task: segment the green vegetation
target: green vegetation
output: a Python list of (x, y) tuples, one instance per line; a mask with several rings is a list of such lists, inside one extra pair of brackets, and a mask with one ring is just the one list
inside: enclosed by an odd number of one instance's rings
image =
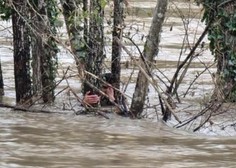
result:
[(215, 56), (217, 63), (217, 83), (220, 87), (225, 95), (222, 96), (226, 97), (229, 101), (236, 101), (236, 87), (234, 87), (236, 80), (236, 49), (235, 45), (236, 41), (236, 2), (232, 0), (198, 0), (197, 2), (203, 5), (205, 11), (202, 20), (206, 22), (206, 24), (211, 24), (208, 34), (208, 38), (210, 41), (210, 48), (212, 52)]
[(12, 10), (10, 6), (7, 2), (6, 0), (2, 0), (1, 2), (0, 0), (0, 17), (4, 20), (8, 20), (12, 14)]

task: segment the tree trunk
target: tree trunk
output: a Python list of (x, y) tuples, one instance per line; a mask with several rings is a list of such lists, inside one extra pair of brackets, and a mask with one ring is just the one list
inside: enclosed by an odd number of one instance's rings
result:
[(41, 35), (42, 37), (43, 54), (41, 58), (41, 73), (42, 77), (43, 97), (43, 101), (46, 103), (50, 103), (54, 101), (54, 91), (56, 83), (55, 81), (57, 68), (57, 55), (58, 49), (56, 41), (54, 37), (56, 34), (56, 30), (55, 21), (57, 18), (57, 12), (56, 5), (57, 1), (53, 0), (49, 1), (41, 0), (42, 7), (39, 11), (40, 15), (45, 16), (43, 21), (42, 19), (43, 28), (42, 26), (43, 31)]
[(42, 31), (42, 23), (41, 16), (38, 15), (38, 12), (41, 8), (38, 3), (33, 6), (34, 8), (35, 9), (31, 11), (32, 24), (30, 25), (34, 28), (33, 29), (31, 32), (31, 37), (32, 55), (32, 70), (33, 94), (35, 96), (42, 96), (42, 84), (41, 65), (41, 59), (43, 56), (42, 39), (41, 35)]
[[(88, 55), (86, 58), (86, 64), (85, 69), (90, 72), (98, 76), (101, 74), (103, 67), (102, 67), (105, 56), (103, 51), (104, 49), (104, 27), (103, 23), (104, 13), (104, 6), (102, 6), (102, 1), (98, 0), (93, 0), (95, 1), (90, 1), (90, 9), (89, 28), (89, 42)], [(99, 84), (98, 80), (94, 79), (87, 75), (86, 80), (99, 88)], [(88, 85), (84, 84), (84, 92), (85, 92), (92, 89), (88, 86)]]
[(57, 67), (57, 60), (56, 55), (58, 51), (57, 45), (54, 37), (56, 33), (55, 26), (55, 21), (57, 16), (56, 5), (54, 0), (48, 1), (40, 0), (30, 6), (35, 8), (31, 12), (32, 20), (33, 24), (32, 25), (33, 28), (32, 33), (32, 56), (33, 80), (34, 94), (38, 95), (42, 94), (43, 101), (46, 103), (54, 102), (54, 95), (55, 79)]
[[(113, 26), (113, 30), (112, 53), (112, 58), (111, 71), (115, 79), (115, 82), (114, 87), (117, 87), (115, 88), (120, 89), (120, 81), (121, 63), (120, 65), (121, 57), (121, 47), (114, 38), (118, 38), (120, 40), (122, 39), (123, 25), (123, 13), (124, 5), (123, 0), (115, 0), (114, 3), (114, 15)], [(115, 93), (115, 97), (117, 101), (119, 97), (118, 93)]]
[[(148, 74), (151, 75), (149, 71), (144, 63), (145, 59), (148, 62), (152, 62), (155, 56), (158, 54), (159, 48), (160, 35), (167, 8), (168, 0), (159, 0), (156, 5), (152, 21), (151, 27), (144, 46), (142, 67), (147, 70)], [(139, 71), (135, 89), (131, 105), (131, 111), (136, 117), (140, 116), (143, 110), (144, 105), (148, 87), (149, 84), (147, 79), (144, 74), (140, 71)], [(150, 68), (151, 71), (151, 66), (152, 65), (148, 65)]]
[[(88, 39), (89, 35), (89, 19), (88, 17), (84, 17), (84, 30), (83, 32), (84, 36), (83, 38), (86, 45), (87, 46), (89, 42), (89, 37)], [(88, 1), (90, 0), (83, 0), (83, 11), (84, 13), (88, 13), (89, 11), (89, 3)], [(87, 51), (87, 47), (85, 48), (86, 50), (86, 56), (88, 52)]]
[(29, 19), (29, 13), (27, 5), (27, 1), (15, 0), (13, 0), (13, 2), (14, 8), (12, 17), (13, 31), (13, 36), (14, 58), (14, 71), (15, 81), (16, 99), (16, 103), (18, 104), (22, 104), (31, 98), (32, 94), (31, 93), (31, 87), (30, 66), (30, 44), (29, 33), (29, 29), (26, 22), (24, 21)]
[[(80, 6), (84, 5), (83, 4), (82, 0), (61, 0), (62, 7), (63, 9), (63, 13), (67, 29), (68, 34), (70, 41), (71, 48), (76, 60), (77, 61), (80, 59), (84, 59), (86, 56), (86, 44), (83, 37), (83, 29), (84, 31), (83, 24), (83, 18), (84, 18), (83, 14), (83, 10)], [(78, 65), (80, 64), (77, 62), (77, 66)]]
[[(67, 27), (67, 29), (70, 40), (71, 47), (74, 55), (79, 69), (79, 73), (84, 69), (98, 76), (101, 72), (103, 59), (104, 59), (103, 49), (104, 49), (103, 21), (104, 15), (104, 8), (102, 5), (102, 1), (98, 0), (89, 1), (85, 0), (76, 0), (78, 1), (71, 0), (61, 1), (63, 9), (63, 13)], [(97, 81), (89, 76), (84, 77), (90, 82), (95, 85), (97, 85)], [(88, 90), (90, 90), (90, 87), (84, 83), (84, 94)], [(90, 15), (88, 20), (86, 16), (87, 12)]]
[[(32, 46), (32, 73), (33, 91), (33, 95), (35, 96), (39, 95), (38, 96), (42, 95), (42, 83), (41, 81), (42, 77), (40, 68), (41, 66), (41, 60), (40, 60), (43, 54), (41, 53), (43, 52), (42, 45), (42, 39), (38, 36), (34, 34), (30, 37), (32, 37), (32, 42), (31, 40)], [(36, 21), (35, 24), (33, 25), (37, 25)]]
[(4, 84), (2, 72), (1, 61), (0, 63), (0, 96), (4, 95)]
[[(67, 31), (70, 41), (70, 45), (75, 59), (79, 74), (81, 78), (84, 78), (84, 72), (83, 74), (85, 63), (86, 58), (87, 60), (88, 50), (87, 52), (88, 40), (88, 20), (84, 13), (88, 13), (88, 4), (87, 0), (75, 0), (77, 1), (71, 0), (60, 0), (63, 9), (63, 13), (67, 29)], [(83, 8), (80, 7), (83, 6)]]
[[(236, 10), (236, 1), (222, 1), (220, 2), (214, 2), (219, 4), (215, 5), (218, 7), (218, 13), (215, 14), (214, 21), (215, 21), (209, 33), (210, 37), (212, 50), (214, 50), (217, 62), (217, 71), (215, 76), (216, 80), (216, 84), (217, 84), (212, 97), (214, 99), (221, 100), (225, 100), (231, 102), (236, 102), (236, 14), (235, 16)], [(220, 14), (219, 13), (224, 13), (224, 15)]]

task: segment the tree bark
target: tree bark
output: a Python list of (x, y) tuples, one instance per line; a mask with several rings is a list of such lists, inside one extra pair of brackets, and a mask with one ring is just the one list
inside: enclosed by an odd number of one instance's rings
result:
[[(145, 64), (145, 61), (150, 62), (152, 62), (154, 58), (158, 53), (159, 49), (160, 33), (161, 33), (162, 25), (165, 17), (166, 9), (167, 11), (168, 0), (159, 0), (156, 5), (152, 21), (151, 27), (144, 46), (142, 61), (142, 67), (148, 72), (149, 76), (151, 72), (149, 71), (147, 66), (149, 66), (151, 70), (151, 64)], [(143, 110), (144, 105), (148, 87), (149, 84), (147, 79), (144, 74), (140, 71), (139, 71), (135, 89), (131, 105), (131, 111), (136, 117), (140, 116)]]
[[(63, 8), (63, 13), (67, 27), (67, 29), (70, 40), (71, 47), (76, 60), (77, 66), (78, 64), (79, 73), (83, 75), (81, 72), (85, 69), (90, 72), (98, 76), (101, 72), (103, 59), (104, 59), (104, 55), (103, 51), (104, 47), (104, 35), (103, 28), (104, 8), (102, 5), (102, 1), (98, 0), (89, 1), (85, 0), (65, 0), (67, 1), (60, 0)], [(85, 76), (85, 80), (87, 80), (93, 84), (97, 86), (98, 85), (97, 80), (92, 78), (89, 76)], [(92, 89), (84, 83), (84, 87), (83, 92), (85, 93), (86, 91)], [(86, 16), (87, 13), (90, 16)]]
[[(117, 87), (115, 88), (120, 89), (120, 81), (121, 63), (120, 65), (121, 57), (121, 46), (116, 42), (118, 41), (114, 39), (117, 38), (120, 40), (122, 39), (123, 29), (123, 22), (124, 24), (123, 15), (124, 5), (123, 0), (115, 0), (114, 3), (114, 14), (113, 27), (113, 31), (112, 36), (113, 34), (112, 49), (112, 56), (111, 71), (115, 79), (114, 83), (115, 81), (114, 87)], [(117, 101), (119, 98), (119, 96), (117, 92), (115, 92), (115, 97)]]
[[(63, 10), (63, 13), (67, 29), (68, 34), (70, 41), (71, 48), (73, 53), (76, 58), (76, 62), (77, 61), (79, 61), (79, 59), (84, 59), (86, 56), (86, 42), (84, 41), (83, 32), (84, 29), (83, 26), (85, 16), (83, 16), (83, 9), (80, 7), (83, 6), (83, 1), (81, 0), (62, 0), (59, 2), (61, 2)], [(80, 64), (77, 62), (77, 66), (78, 65)]]
[[(103, 62), (105, 57), (103, 50), (104, 50), (104, 25), (103, 21), (104, 17), (104, 6), (102, 6), (102, 1), (98, 0), (92, 0), (94, 1), (90, 1), (90, 9), (89, 14), (90, 12), (89, 19), (89, 37), (88, 42), (89, 40), (88, 47), (88, 54), (85, 61), (86, 61), (85, 68), (88, 71), (98, 76), (102, 73), (103, 66)], [(99, 81), (87, 75), (86, 80), (98, 87), (99, 87)], [(91, 89), (85, 82), (84, 87), (84, 93)]]
[(215, 49), (215, 54), (217, 62), (217, 71), (215, 76), (216, 84), (217, 84), (215, 88), (214, 93), (212, 97), (213, 99), (229, 101), (230, 102), (236, 102), (236, 46), (236, 30), (235, 32), (236, 26), (235, 16), (236, 10), (236, 1), (223, 1), (222, 3), (218, 2), (218, 10), (220, 11), (224, 11), (225, 13), (223, 16), (219, 14), (216, 18), (215, 16), (215, 21), (212, 27), (211, 28), (211, 32), (217, 32), (219, 37), (223, 37), (215, 41), (214, 45)]
[(82, 14), (85, 13), (89, 13), (88, 8), (88, 1), (86, 0), (60, 0), (60, 1), (62, 5), (64, 18), (66, 25), (70, 43), (71, 49), (73, 53), (75, 59), (79, 74), (81, 78), (84, 78), (84, 74), (83, 72), (85, 68), (85, 60), (87, 59), (88, 51), (87, 52), (88, 44), (88, 20), (86, 16)]
[(0, 96), (4, 95), (4, 84), (2, 71), (1, 61), (0, 64)]
[(31, 10), (31, 14), (32, 22), (31, 27), (32, 25), (33, 29), (31, 32), (31, 36), (32, 40), (31, 39), (32, 53), (32, 73), (33, 91), (33, 95), (36, 96), (42, 96), (42, 84), (41, 65), (41, 59), (43, 56), (43, 50), (41, 33), (43, 33), (42, 30), (42, 23), (41, 16), (39, 16), (38, 12), (41, 7), (40, 8), (39, 4), (34, 4), (34, 10)]
[(22, 104), (31, 98), (32, 94), (30, 70), (30, 44), (29, 33), (29, 29), (26, 23), (26, 22), (29, 18), (29, 11), (27, 5), (27, 1), (15, 0), (13, 0), (13, 13), (12, 17), (13, 31), (13, 36), (14, 58), (14, 71), (15, 83), (16, 99), (16, 103), (18, 104)]
[(43, 27), (42, 26), (43, 31), (41, 35), (42, 36), (42, 40), (43, 54), (41, 58), (41, 66), (42, 84), (43, 90), (42, 94), (43, 100), (46, 103), (50, 103), (54, 101), (54, 91), (56, 83), (55, 81), (57, 68), (57, 55), (58, 49), (56, 41), (54, 38), (56, 31), (55, 20), (57, 16), (57, 12), (56, 5), (57, 1), (55, 0), (48, 1), (44, 0), (40, 0), (40, 4), (43, 4), (41, 8), (42, 9), (39, 9), (42, 18), (44, 18), (41, 23), (42, 23)]

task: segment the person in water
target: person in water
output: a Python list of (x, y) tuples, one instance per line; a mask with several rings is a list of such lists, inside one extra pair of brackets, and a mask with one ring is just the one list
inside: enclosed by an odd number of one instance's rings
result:
[(119, 101), (115, 99), (114, 88), (111, 86), (114, 86), (115, 82), (115, 79), (112, 73), (106, 73), (101, 76), (102, 80), (106, 82), (106, 83), (101, 84), (101, 91), (105, 93), (106, 95), (106, 96), (94, 93), (90, 91), (86, 92), (83, 99), (83, 104), (88, 105), (95, 106), (95, 107), (99, 104), (100, 106), (107, 107), (111, 107), (116, 106), (116, 108), (112, 108), (117, 114), (125, 116), (130, 116), (131, 113), (129, 111), (127, 107), (125, 97), (123, 96), (121, 96)]
[(93, 92), (91, 91), (86, 92), (83, 99), (83, 103), (85, 104), (92, 105), (100, 103), (101, 106), (105, 106), (112, 105), (114, 104), (111, 102), (115, 102), (114, 90), (112, 86), (114, 83), (114, 76), (110, 73), (104, 73), (101, 78), (108, 84), (102, 84), (101, 89), (101, 91), (105, 93), (107, 96), (107, 97), (102, 95), (102, 96), (99, 95), (95, 93), (91, 93)]

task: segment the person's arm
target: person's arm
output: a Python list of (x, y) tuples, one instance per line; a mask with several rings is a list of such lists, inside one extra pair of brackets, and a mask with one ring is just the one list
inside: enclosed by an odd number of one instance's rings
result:
[(115, 101), (114, 93), (114, 89), (112, 87), (108, 87), (106, 91), (107, 96), (108, 96), (110, 101), (113, 102)]
[(85, 105), (88, 104), (90, 105), (98, 103), (100, 101), (100, 97), (98, 95), (94, 94), (89, 94), (92, 92), (89, 91), (87, 92), (86, 92), (85, 96), (84, 94), (83, 102)]

